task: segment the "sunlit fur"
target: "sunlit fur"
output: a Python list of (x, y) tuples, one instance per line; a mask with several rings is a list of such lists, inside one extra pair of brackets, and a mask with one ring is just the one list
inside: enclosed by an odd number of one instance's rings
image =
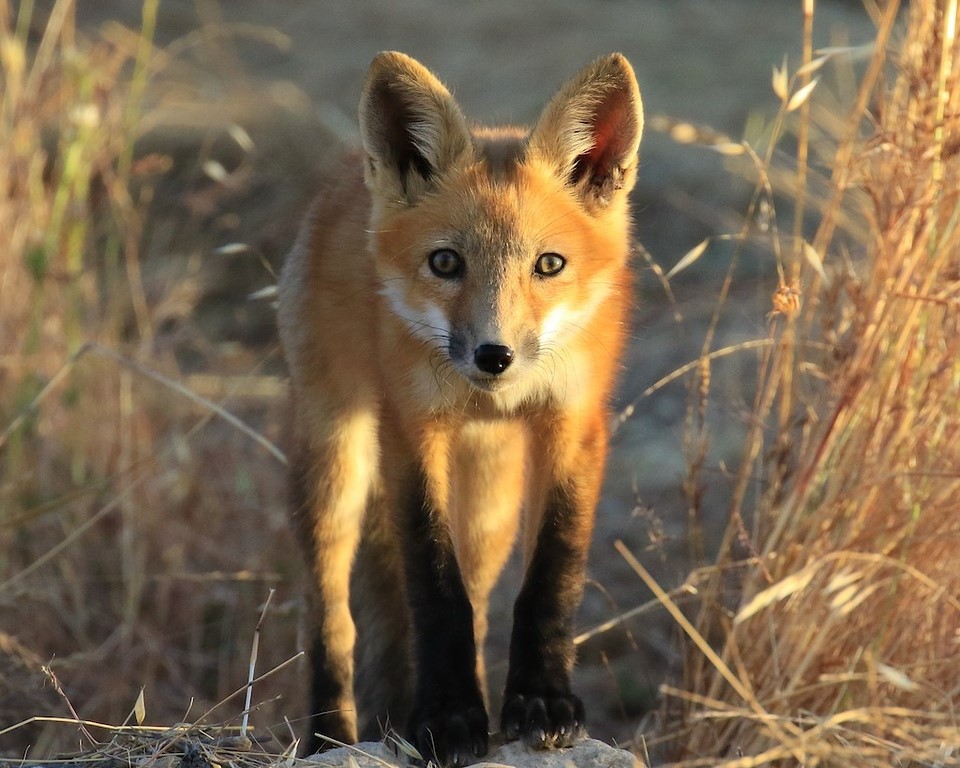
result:
[[(577, 546), (587, 547), (606, 451), (607, 402), (619, 364), (630, 298), (628, 193), (634, 182), (642, 119), (640, 98), (630, 65), (618, 54), (599, 60), (568, 82), (549, 104), (534, 129), (470, 129), (447, 90), (415, 60), (393, 53), (380, 55), (372, 65), (360, 107), (362, 152), (349, 155), (319, 196), (284, 267), (280, 288), (279, 326), (291, 375), (295, 481), (301, 487), (295, 511), (313, 572), (313, 625), (346, 677), (352, 675), (353, 624), (347, 607), (348, 573), (363, 527), (379, 542), (377, 566), (397, 575), (390, 595), (354, 595), (354, 603), (374, 615), (403, 601), (403, 564), (390, 511), (403, 505), (393, 479), (412, 461), (424, 467), (430, 498), (452, 532), (456, 558), (473, 607), (478, 648), (485, 634), (487, 597), (522, 523), (526, 551), (530, 557), (550, 488), (575, 482), (579, 506)], [(388, 631), (408, 631), (400, 615), (367, 637), (361, 620), (357, 675), (361, 731), (370, 736), (385, 706), (396, 721), (401, 695), (368, 693), (363, 658), (383, 658), (369, 646), (393, 642)], [(500, 375), (485, 374), (473, 362), (479, 344), (500, 344), (514, 350), (513, 363)], [(465, 269), (457, 279), (438, 278), (428, 267), (429, 253), (447, 247), (460, 254)], [(349, 691), (335, 696), (343, 738), (357, 737)], [(536, 259), (543, 253), (557, 253), (567, 261), (561, 273), (546, 277), (535, 274)], [(362, 550), (356, 570), (367, 568)]]

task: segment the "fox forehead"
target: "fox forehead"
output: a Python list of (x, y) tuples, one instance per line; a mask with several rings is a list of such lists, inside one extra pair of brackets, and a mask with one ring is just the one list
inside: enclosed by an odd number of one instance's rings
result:
[(525, 255), (534, 245), (531, 241), (533, 233), (525, 224), (530, 215), (531, 200), (517, 178), (498, 179), (488, 174), (485, 166), (479, 165), (468, 170), (448, 199), (452, 204), (445, 207), (446, 231), (441, 234), (451, 239), (451, 245), (474, 257), (489, 255), (505, 260)]
[(560, 250), (577, 233), (576, 226), (585, 216), (565, 189), (520, 160), (521, 154), (508, 165), (497, 165), (500, 157), (491, 162), (484, 158), (448, 175), (433, 193), (421, 199), (415, 207), (386, 216), (390, 220), (381, 222), (381, 245), (386, 254), (402, 252), (412, 258), (423, 257), (425, 249), (449, 247), (473, 258), (491, 257), (503, 265), (514, 259), (526, 259), (543, 249)]
[(481, 159), (487, 173), (494, 178), (508, 179), (513, 178), (526, 153), (529, 134), (528, 129), (508, 126), (500, 127), (489, 127), (475, 126), (470, 134), (475, 157)]

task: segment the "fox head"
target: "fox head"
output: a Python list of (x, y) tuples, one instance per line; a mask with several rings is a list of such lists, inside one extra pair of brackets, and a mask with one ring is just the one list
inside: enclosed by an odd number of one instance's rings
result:
[(630, 64), (618, 53), (599, 59), (568, 81), (548, 104), (532, 130), (470, 128), (450, 93), (426, 68), (406, 55), (390, 52), (374, 58), (359, 105), (361, 135), (366, 157), (365, 178), (372, 200), (371, 246), (386, 306), (403, 324), (412, 344), (418, 344), (452, 368), (473, 390), (494, 392), (543, 385), (558, 364), (564, 364), (573, 349), (604, 343), (603, 328), (621, 325), (630, 279), (627, 270), (629, 239), (628, 193), (634, 184), (643, 119), (641, 97)]

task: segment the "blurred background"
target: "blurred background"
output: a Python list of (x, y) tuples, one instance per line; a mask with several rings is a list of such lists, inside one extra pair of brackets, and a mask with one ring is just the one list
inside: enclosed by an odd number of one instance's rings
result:
[[(771, 68), (800, 58), (802, 20), (800, 0), (537, 0), (476, 3), (254, 0), (92, 0), (22, 3), (2, 1), (7, 197), (0, 201), (0, 239), (11, 237), (0, 281), (0, 733), (0, 753), (10, 756), (75, 748), (76, 729), (44, 723), (3, 731), (33, 715), (68, 715), (67, 699), (83, 718), (116, 724), (126, 719), (143, 687), (147, 723), (234, 721), (243, 704), (238, 696), (205, 713), (244, 684), (254, 626), (269, 588), (276, 589), (261, 637), (259, 671), (282, 664), (306, 645), (300, 633), (302, 569), (296, 544), (287, 528), (283, 465), (264, 446), (217, 415), (210, 402), (232, 413), (263, 439), (284, 445), (284, 374), (268, 292), (311, 195), (343, 147), (356, 140), (356, 103), (369, 60), (381, 49), (399, 49), (419, 59), (447, 83), (469, 117), (482, 122), (530, 123), (563, 80), (596, 56), (619, 50), (634, 64), (648, 120), (635, 196), (637, 293), (632, 342), (615, 408), (619, 416), (590, 562), (590, 582), (579, 622), (583, 635), (575, 686), (586, 701), (591, 735), (627, 745), (679, 661), (673, 621), (657, 608), (624, 617), (652, 597), (612, 545), (622, 539), (667, 590), (677, 588), (692, 570), (709, 562), (727, 520), (731, 487), (754, 397), (757, 361), (777, 280), (776, 261), (761, 237), (738, 245), (722, 237), (739, 232), (755, 183), (741, 159), (716, 150), (742, 138), (761, 148), (780, 102), (771, 88)], [(304, 661), (293, 661), (256, 688), (254, 726), (286, 743), (305, 713)], [(859, 3), (822, 0), (815, 5), (815, 47), (863, 45), (874, 37), (872, 16)], [(511, 601), (521, 574), (513, 561), (496, 593), (488, 652), (492, 692), (503, 685)], [(852, 92), (859, 63), (853, 56), (821, 71), (823, 99)], [(703, 351), (725, 350), (710, 368), (709, 407), (697, 408), (689, 374)], [(708, 248), (667, 284), (662, 276), (708, 237)], [(761, 205), (752, 214), (761, 236), (777, 219)], [(17, 206), (40, 202), (47, 218), (30, 218)], [(717, 296), (729, 274), (730, 295), (718, 310)]]

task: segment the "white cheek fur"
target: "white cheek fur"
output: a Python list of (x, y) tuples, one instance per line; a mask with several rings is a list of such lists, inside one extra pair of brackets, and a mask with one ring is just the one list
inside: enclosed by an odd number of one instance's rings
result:
[(439, 348), (445, 347), (450, 334), (450, 328), (448, 320), (439, 307), (429, 302), (421, 309), (417, 309), (410, 306), (403, 295), (402, 286), (398, 281), (388, 281), (381, 287), (380, 292), (385, 299), (392, 312), (405, 323), (413, 335)]
[(566, 304), (560, 304), (547, 313), (541, 325), (539, 337), (541, 346), (553, 344), (562, 344), (582, 329), (591, 319), (601, 305), (607, 298), (611, 292), (609, 284), (602, 284), (594, 291), (586, 304), (575, 309)]

